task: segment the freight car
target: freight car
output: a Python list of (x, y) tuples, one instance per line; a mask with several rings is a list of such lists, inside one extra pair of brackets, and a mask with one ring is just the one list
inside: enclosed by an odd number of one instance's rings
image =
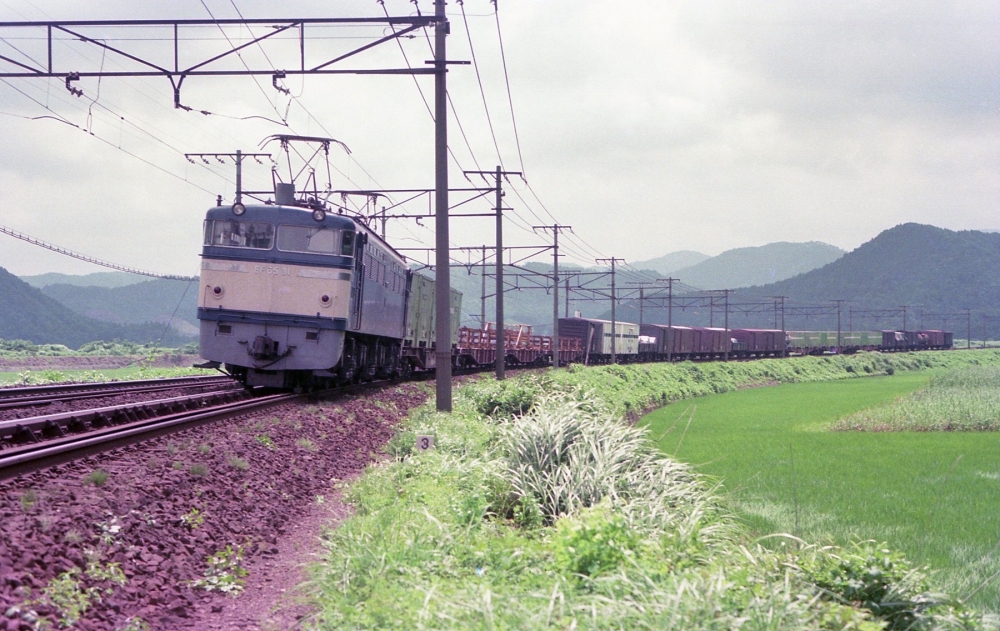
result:
[[(433, 369), (434, 282), (412, 274), (401, 255), (358, 219), (328, 212), (322, 206), (296, 201), (293, 189), (276, 190), (277, 204), (210, 208), (205, 219), (198, 311), (201, 355), (216, 367), (221, 367), (247, 385), (280, 388), (304, 388), (398, 376), (414, 368)], [(452, 292), (453, 341), (456, 333), (462, 295)]]
[(627, 363), (638, 361), (640, 328), (636, 323), (616, 322), (612, 330), (612, 322), (604, 320), (575, 317), (571, 318), (559, 318), (558, 323), (560, 336), (578, 340), (583, 350), (583, 364), (602, 364), (611, 362), (612, 350), (612, 333), (614, 336), (614, 352), (617, 363)]
[(888, 351), (936, 350), (947, 349), (953, 347), (953, 333), (948, 331), (934, 330), (921, 330), (919, 331), (881, 331), (882, 337), (881, 350)]
[(793, 354), (803, 354), (817, 355), (836, 352), (847, 354), (863, 350), (880, 350), (883, 344), (883, 334), (879, 331), (841, 331), (840, 336), (840, 343), (838, 347), (838, 331), (788, 331), (788, 340), (789, 352)]

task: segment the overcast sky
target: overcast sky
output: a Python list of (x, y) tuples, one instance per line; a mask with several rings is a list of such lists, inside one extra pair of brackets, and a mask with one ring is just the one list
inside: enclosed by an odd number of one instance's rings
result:
[[(493, 10), (488, 0), (466, 0), (465, 9), (491, 119), (504, 167), (524, 171), (531, 189), (514, 177), (505, 202), (514, 209), (505, 231), (507, 244), (542, 243), (527, 227), (556, 220), (572, 226), (576, 235), (564, 240), (571, 262), (591, 264), (597, 254), (639, 261), (684, 248), (714, 255), (726, 249), (772, 242), (821, 240), (851, 250), (885, 229), (910, 220), (953, 229), (1000, 229), (1000, 2), (596, 2), (589, 0), (501, 0), (499, 13), (520, 147), (515, 140)], [(406, 76), (328, 76), (285, 79), (294, 99), (273, 89), (270, 78), (187, 79), (181, 102), (212, 115), (174, 110), (169, 82), (163, 78), (80, 80), (83, 97), (70, 96), (61, 80), (11, 79), (0, 85), (0, 224), (71, 249), (128, 266), (184, 275), (197, 274), (202, 216), (218, 193), (232, 203), (233, 165), (190, 165), (183, 152), (253, 150), (271, 133), (331, 135), (351, 149), (331, 153), (333, 189), (433, 186), (433, 125), (414, 80)], [(163, 18), (247, 17), (345, 17), (382, 15), (376, 0), (276, 3), (253, 0), (179, 0), (163, 2), (0, 0), (0, 20)], [(451, 66), (448, 88), (472, 153), (451, 116), (452, 186), (467, 186), (460, 169), (493, 169), (499, 161), (473, 66)], [(0, 235), (0, 266), (22, 275), (54, 271), (81, 273), (101, 270)], [(383, 27), (307, 29), (307, 55), (318, 63), (383, 35)], [(84, 34), (171, 65), (168, 30), (87, 30)], [(207, 28), (182, 32), (182, 67), (246, 42), (248, 30)], [(124, 59), (76, 43), (57, 41), (55, 68), (69, 70), (136, 68)], [(44, 59), (43, 31), (0, 30), (0, 54), (28, 64)], [(295, 39), (244, 49), (247, 65), (295, 68)], [(454, 219), (452, 245), (492, 244), (492, 219)], [(389, 237), (400, 248), (433, 244), (432, 221), (392, 223)], [(345, 67), (404, 67), (401, 49), (391, 41), (341, 64)], [(451, 2), (450, 59), (471, 60), (467, 31), (457, 2)], [(423, 35), (403, 42), (408, 62), (419, 68), (432, 56)], [(269, 165), (252, 165), (245, 174), (247, 188), (270, 187)], [(385, 0), (391, 15), (411, 14), (413, 3)], [(425, 75), (416, 80), (429, 102), (434, 80)], [(488, 212), (485, 200), (461, 208)], [(422, 199), (408, 207), (413, 213), (428, 208)], [(328, 184), (324, 165), (318, 175), (321, 188)], [(431, 0), (420, 0), (421, 11), (432, 12)]]

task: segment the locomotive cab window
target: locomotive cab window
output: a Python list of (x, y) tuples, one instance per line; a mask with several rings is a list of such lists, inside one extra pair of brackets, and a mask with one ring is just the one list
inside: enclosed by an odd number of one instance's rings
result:
[(354, 233), (350, 231), (344, 231), (342, 237), (342, 242), (341, 255), (346, 256), (353, 256), (354, 244)]
[(305, 226), (281, 225), (278, 229), (278, 249), (282, 251), (324, 254), (338, 254), (340, 231), (324, 226)]
[(214, 246), (261, 249), (271, 250), (274, 240), (274, 225), (266, 223), (230, 220), (207, 220), (205, 224), (205, 245)]

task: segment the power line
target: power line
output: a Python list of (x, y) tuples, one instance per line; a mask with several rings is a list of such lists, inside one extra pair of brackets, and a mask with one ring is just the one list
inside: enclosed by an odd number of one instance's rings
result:
[(0, 232), (26, 242), (72, 258), (95, 264), (104, 267), (134, 274), (168, 280), (197, 281), (199, 277), (188, 277), (162, 274), (128, 267), (109, 262), (82, 254), (57, 246), (4, 226), (0, 225)]

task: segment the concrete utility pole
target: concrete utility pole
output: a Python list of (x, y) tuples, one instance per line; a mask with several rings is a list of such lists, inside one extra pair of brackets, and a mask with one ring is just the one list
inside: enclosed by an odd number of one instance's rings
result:
[(783, 356), (787, 355), (787, 337), (785, 329), (785, 306), (784, 302), (787, 297), (785, 296), (770, 296), (766, 297), (775, 301), (776, 315), (776, 327), (778, 324), (778, 310), (780, 306), (780, 328), (782, 332), (782, 343), (783, 349), (782, 354)]
[(842, 302), (843, 303), (847, 301), (843, 299), (836, 299), (831, 301), (836, 304), (837, 312), (837, 353), (841, 354), (842, 344), (841, 319)]
[(435, 44), (434, 48), (435, 92), (435, 193), (436, 302), (436, 350), (436, 410), (449, 413), (452, 409), (451, 318), (448, 178), (447, 145), (447, 71), (446, 40), (450, 27), (445, 14), (445, 0), (435, 0)]
[(484, 244), (482, 248), (481, 275), (481, 317), (480, 322), (481, 328), (485, 330), (486, 322), (486, 293), (485, 295), (486, 287), (486, 246)]
[(565, 313), (564, 317), (569, 319), (570, 287), (570, 280), (568, 277), (565, 281)]
[(495, 375), (497, 380), (503, 380), (505, 376), (505, 347), (504, 312), (503, 245), (503, 200), (502, 179), (509, 175), (522, 175), (521, 172), (505, 171), (498, 165), (494, 171), (464, 171), (465, 175), (493, 176), (495, 183), (495, 205), (494, 209), (496, 220), (496, 323), (497, 333), (495, 349)]
[(907, 314), (907, 310), (910, 305), (902, 305), (898, 308), (902, 309), (902, 323), (903, 321), (902, 331), (906, 331)]
[(559, 286), (558, 263), (559, 254), (558, 249), (558, 239), (559, 233), (568, 231), (572, 233), (572, 227), (564, 225), (554, 224), (553, 225), (533, 226), (533, 230), (545, 232), (551, 231), (553, 235), (553, 333), (552, 337), (553, 351), (553, 367), (559, 368), (559, 328), (558, 324), (559, 300), (558, 294)]
[(674, 332), (672, 328), (672, 306), (673, 301), (672, 290), (673, 282), (678, 279), (670, 278), (665, 279), (668, 283), (668, 340), (667, 361), (672, 362), (672, 349), (674, 345)]
[(611, 326), (612, 330), (611, 335), (611, 363), (616, 364), (616, 340), (617, 336), (616, 325), (616, 304), (617, 300), (616, 291), (616, 265), (618, 262), (625, 263), (625, 259), (612, 257), (610, 258), (595, 259), (597, 264), (606, 263), (610, 263), (611, 267), (611, 307), (612, 317)]

